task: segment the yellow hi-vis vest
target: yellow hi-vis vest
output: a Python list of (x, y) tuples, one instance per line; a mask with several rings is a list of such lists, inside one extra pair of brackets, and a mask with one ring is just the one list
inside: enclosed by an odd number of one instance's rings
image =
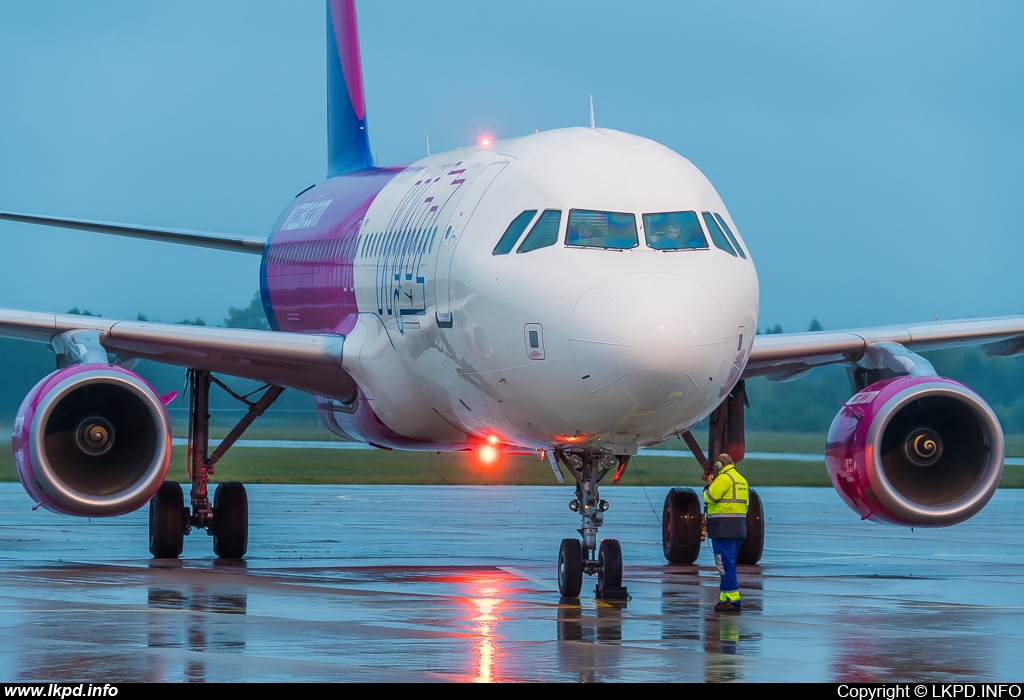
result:
[(707, 509), (708, 518), (721, 517), (745, 517), (748, 509), (749, 499), (749, 489), (747, 481), (736, 470), (734, 465), (730, 464), (722, 468), (718, 475), (704, 490), (703, 496)]

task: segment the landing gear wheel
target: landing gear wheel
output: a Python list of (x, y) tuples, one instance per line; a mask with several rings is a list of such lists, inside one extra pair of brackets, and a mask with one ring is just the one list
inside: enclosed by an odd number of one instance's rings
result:
[(664, 502), (662, 523), (664, 556), (668, 562), (690, 564), (696, 561), (699, 554), (701, 541), (700, 537), (703, 519), (700, 501), (697, 495), (692, 489), (675, 487), (669, 491)]
[(737, 564), (757, 564), (762, 557), (764, 544), (764, 522), (762, 502), (755, 490), (749, 490), (749, 499), (748, 510), (746, 518), (747, 537), (741, 544), (737, 554)]
[(183, 541), (188, 511), (184, 508), (183, 491), (179, 483), (165, 480), (149, 503), (149, 549), (154, 558), (178, 558), (183, 549)]
[(238, 482), (223, 482), (217, 486), (214, 496), (212, 531), (214, 553), (220, 558), (242, 558), (246, 552), (248, 535), (248, 510), (247, 497), (244, 485)]
[(620, 543), (615, 539), (607, 538), (601, 540), (599, 549), (598, 562), (598, 585), (601, 589), (616, 588), (621, 587), (622, 581), (622, 556)]
[(583, 562), (581, 541), (574, 539), (562, 539), (560, 546), (558, 560), (558, 585), (560, 596), (570, 598), (578, 597), (582, 588), (583, 573)]

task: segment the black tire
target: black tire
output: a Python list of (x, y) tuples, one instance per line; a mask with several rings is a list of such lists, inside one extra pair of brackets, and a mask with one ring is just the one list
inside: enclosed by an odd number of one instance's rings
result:
[(224, 482), (217, 486), (214, 496), (213, 519), (212, 529), (213, 535), (213, 547), (215, 555), (222, 558), (242, 558), (247, 551), (248, 529), (248, 510), (247, 495), (243, 484), (239, 482)]
[(700, 537), (703, 519), (700, 499), (692, 489), (676, 487), (670, 490), (665, 498), (662, 521), (663, 537), (663, 550), (666, 560), (671, 563), (693, 564), (699, 555), (701, 542)]
[(562, 539), (560, 546), (558, 560), (558, 587), (561, 597), (572, 598), (578, 597), (582, 589), (583, 571), (582, 545), (580, 541), (575, 539)]
[(764, 541), (764, 519), (762, 502), (756, 491), (750, 489), (748, 511), (746, 517), (747, 537), (742, 543), (737, 554), (737, 564), (757, 564), (763, 555)]
[(149, 503), (149, 551), (156, 558), (178, 558), (182, 552), (186, 520), (182, 487), (178, 482), (164, 481)]
[(622, 583), (622, 555), (620, 543), (615, 539), (608, 538), (600, 541), (598, 560), (599, 564), (598, 575), (598, 583), (602, 588), (611, 587), (620, 587)]

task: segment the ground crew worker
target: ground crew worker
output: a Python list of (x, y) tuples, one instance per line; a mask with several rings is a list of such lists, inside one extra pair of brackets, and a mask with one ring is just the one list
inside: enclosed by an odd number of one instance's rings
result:
[(737, 471), (730, 456), (724, 453), (719, 456), (703, 477), (707, 484), (703, 491), (707, 521), (707, 535), (711, 540), (717, 568), (721, 576), (719, 601), (713, 609), (718, 612), (741, 612), (741, 603), (736, 568), (736, 560), (739, 548), (746, 536), (746, 517), (749, 501), (749, 491), (747, 482)]

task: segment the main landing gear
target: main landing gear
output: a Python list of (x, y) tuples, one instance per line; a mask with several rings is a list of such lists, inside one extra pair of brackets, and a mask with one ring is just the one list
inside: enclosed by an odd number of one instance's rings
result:
[[(670, 490), (664, 502), (662, 521), (663, 554), (669, 563), (693, 564), (698, 557), (702, 540), (702, 526), (703, 520), (702, 499), (693, 489), (676, 487)], [(757, 564), (762, 557), (764, 544), (764, 519), (762, 502), (756, 491), (751, 489), (749, 493), (749, 502), (747, 516), (747, 535), (737, 554), (737, 564)]]
[[(267, 385), (261, 397), (255, 403), (248, 400), (249, 396), (239, 396), (207, 371), (189, 370), (188, 378), (190, 391), (188, 459), (191, 481), (191, 508), (185, 508), (182, 486), (177, 482), (165, 481), (150, 502), (149, 519), (149, 549), (154, 558), (177, 558), (183, 550), (183, 537), (193, 528), (204, 529), (212, 536), (214, 553), (220, 558), (241, 558), (247, 552), (248, 534), (248, 507), (246, 490), (240, 482), (224, 482), (218, 485), (211, 505), (208, 495), (209, 478), (214, 472), (214, 466), (255, 419), (282, 394), (283, 388)], [(249, 407), (249, 411), (228, 434), (213, 453), (209, 455), (209, 393), (212, 382)]]
[(620, 543), (614, 539), (597, 540), (597, 532), (609, 507), (608, 502), (600, 499), (598, 488), (600, 482), (610, 471), (615, 470), (613, 483), (617, 483), (630, 458), (592, 452), (567, 453), (561, 450), (554, 450), (554, 459), (569, 470), (577, 483), (576, 497), (569, 505), (569, 509), (580, 514), (582, 522), (579, 530), (582, 540), (569, 538), (562, 540), (559, 548), (557, 569), (559, 594), (563, 597), (572, 598), (578, 597), (582, 589), (583, 574), (597, 575), (596, 597), (606, 599), (627, 599), (627, 590), (622, 585), (622, 555)]
[[(690, 564), (696, 562), (703, 539), (703, 499), (692, 488), (677, 488), (670, 489), (664, 502), (662, 522), (662, 539), (664, 556), (668, 562)], [(709, 456), (713, 458), (726, 451), (738, 464), (745, 454), (744, 407), (748, 405), (744, 381), (740, 380), (722, 404), (711, 414), (709, 424)], [(750, 489), (746, 520), (747, 535), (737, 554), (737, 564), (757, 564), (762, 557), (764, 545), (764, 522), (762, 502), (757, 492)], [(708, 460), (693, 435), (688, 431), (681, 435), (698, 462), (706, 472)]]

